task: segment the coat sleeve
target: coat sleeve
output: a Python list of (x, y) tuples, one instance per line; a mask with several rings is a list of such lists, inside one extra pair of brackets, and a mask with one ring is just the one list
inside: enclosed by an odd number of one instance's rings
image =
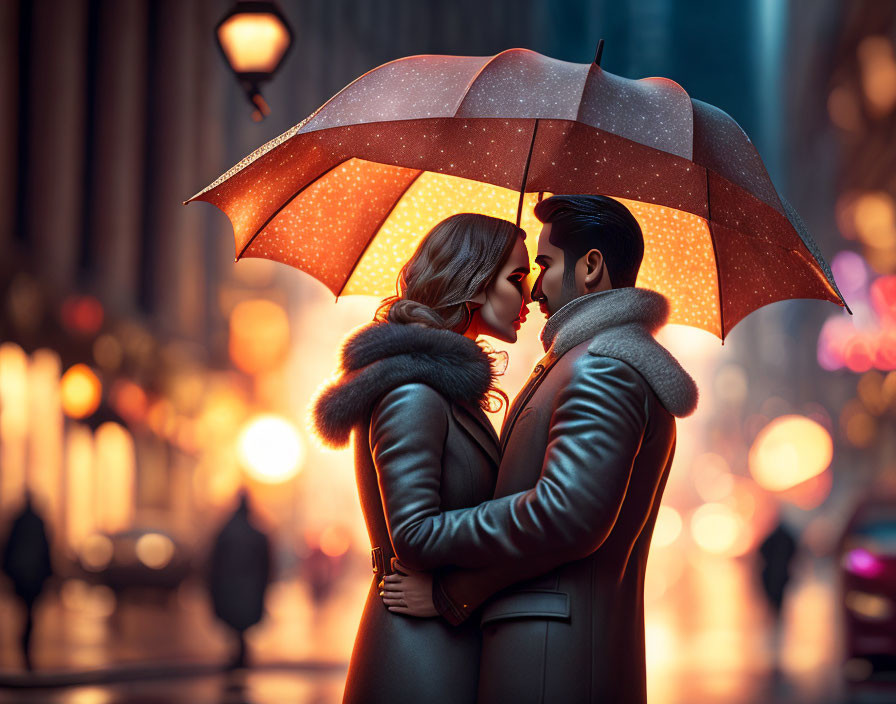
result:
[(413, 568), (427, 548), (419, 544), (416, 526), (439, 514), (443, 450), (448, 428), (446, 403), (436, 391), (424, 384), (414, 383), (400, 386), (386, 394), (374, 408), (371, 419), (369, 441), (388, 529), (395, 555), (406, 565)]
[(647, 424), (647, 392), (644, 381), (633, 368), (619, 360), (585, 354), (577, 361), (572, 380), (558, 396), (551, 419), (548, 443), (540, 477), (534, 489), (480, 504), (476, 508), (451, 511), (429, 517), (414, 528), (419, 552), (418, 570), (450, 566), (496, 569), (522, 561), (540, 565), (541, 572), (590, 554), (600, 546), (612, 530), (626, 493), (634, 462)]
[[(631, 477), (631, 469), (647, 424), (647, 393), (635, 370), (616, 359), (589, 356), (583, 359), (570, 386), (561, 394), (552, 417), (548, 446), (540, 480), (534, 489), (499, 500), (507, 502), (506, 515), (485, 513), (498, 501), (488, 502), (469, 512), (471, 525), (485, 534), (494, 559), (476, 569), (441, 568), (437, 571), (433, 584), (433, 601), (440, 614), (450, 623), (459, 624), (492, 595), (512, 584), (541, 575), (567, 562), (588, 556), (603, 543), (617, 520)], [(453, 532), (470, 542), (474, 536), (461, 528)]]

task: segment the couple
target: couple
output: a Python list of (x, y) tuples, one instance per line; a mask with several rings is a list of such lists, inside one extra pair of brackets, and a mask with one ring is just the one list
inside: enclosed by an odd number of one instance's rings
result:
[(384, 301), (375, 321), (350, 337), (342, 350), (342, 376), (318, 396), (313, 413), (318, 432), (331, 446), (345, 445), (355, 429), (356, 478), (371, 543), (374, 575), (354, 646), (344, 696), (344, 702), (418, 703), (642, 702), (646, 700), (643, 588), (650, 539), (675, 449), (675, 416), (688, 416), (697, 406), (697, 389), (692, 379), (653, 335), (668, 318), (668, 301), (659, 293), (634, 287), (645, 247), (639, 224), (623, 205), (607, 196), (550, 196), (535, 207), (543, 226), (538, 243), (538, 277), (530, 295), (548, 318), (541, 337), (546, 354), (508, 410), (499, 439), (485, 413), (499, 397), (495, 359), (475, 341), (482, 335), (513, 343), (530, 299), (525, 280), (529, 270), (524, 231), (507, 221), (476, 214), (456, 214), (433, 227), (401, 272), (397, 295)]

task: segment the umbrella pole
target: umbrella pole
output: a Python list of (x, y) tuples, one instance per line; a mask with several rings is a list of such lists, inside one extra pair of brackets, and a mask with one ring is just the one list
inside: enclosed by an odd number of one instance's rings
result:
[(602, 37), (598, 43), (596, 49), (595, 57), (593, 63), (599, 67), (600, 65), (604, 43), (604, 39)]
[(525, 195), (529, 168), (537, 132), (538, 126), (540, 120), (536, 118), (532, 136), (522, 179), (516, 219), (516, 224), (518, 228), (520, 226), (524, 197)]

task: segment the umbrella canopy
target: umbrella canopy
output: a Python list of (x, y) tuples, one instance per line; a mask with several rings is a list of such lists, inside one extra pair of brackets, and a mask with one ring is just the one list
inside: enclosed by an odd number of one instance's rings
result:
[(702, 327), (722, 338), (747, 314), (774, 301), (801, 298), (828, 300), (845, 306), (830, 270), (796, 213), (777, 193), (752, 142), (732, 118), (719, 109), (692, 98), (675, 82), (664, 78), (629, 80), (602, 70), (599, 65), (562, 62), (525, 49), (511, 49), (493, 57), (415, 56), (393, 61), (364, 74), (302, 122), (256, 150), (191, 199), (212, 203), (228, 215), (234, 230), (236, 257), (260, 257), (282, 262), (312, 274), (338, 296), (353, 293), (384, 296), (394, 293), (397, 272), (432, 225), (456, 212), (479, 212), (518, 221), (531, 234), (540, 229), (531, 209), (546, 193), (600, 194), (615, 197), (632, 210), (645, 235), (645, 255), (637, 285), (659, 291), (671, 300), (670, 322)]

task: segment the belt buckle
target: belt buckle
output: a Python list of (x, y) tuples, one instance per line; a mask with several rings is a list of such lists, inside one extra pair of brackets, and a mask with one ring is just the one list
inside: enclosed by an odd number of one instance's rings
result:
[(383, 553), (381, 547), (376, 547), (371, 550), (371, 557), (373, 573), (376, 575), (383, 575), (385, 572)]

